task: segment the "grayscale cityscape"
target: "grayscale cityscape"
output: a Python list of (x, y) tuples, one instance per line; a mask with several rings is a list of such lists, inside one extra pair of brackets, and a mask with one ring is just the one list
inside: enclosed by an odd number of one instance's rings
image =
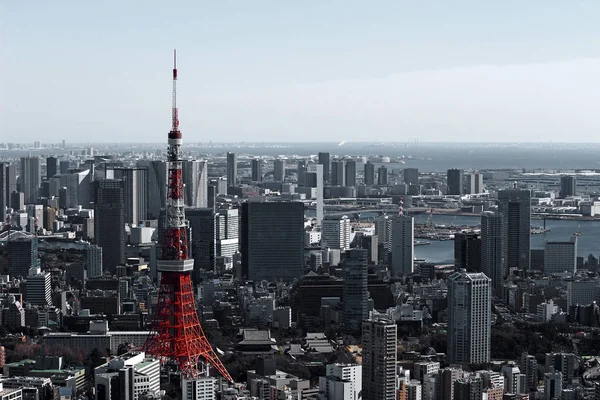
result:
[[(111, 1), (103, 4), (57, 2), (52, 9), (41, 4), (0, 6), (7, 16), (0, 118), (0, 400), (600, 400), (600, 144), (598, 138), (599, 5), (545, 3), (465, 6), (459, 12), (439, 2), (442, 19), (409, 2), (355, 3), (238, 2), (238, 14), (217, 4), (179, 6), (172, 33), (157, 39), (170, 25), (148, 26), (175, 12), (152, 2), (140, 8)], [(390, 76), (400, 61), (393, 55), (396, 42), (410, 60), (399, 81)], [(488, 45), (507, 56), (506, 64), (484, 49)], [(533, 28), (549, 36), (543, 46)], [(431, 51), (445, 60), (424, 57)], [(418, 25), (427, 20), (428, 35)], [(230, 85), (215, 89), (231, 77)]]

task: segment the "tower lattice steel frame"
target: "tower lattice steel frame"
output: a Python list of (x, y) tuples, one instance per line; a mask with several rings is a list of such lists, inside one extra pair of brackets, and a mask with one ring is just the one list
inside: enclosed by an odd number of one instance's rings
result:
[(164, 238), (162, 245), (162, 256), (156, 265), (161, 274), (158, 302), (150, 334), (143, 347), (145, 352), (158, 358), (163, 362), (171, 361), (177, 364), (182, 375), (186, 378), (195, 378), (207, 372), (203, 367), (213, 366), (223, 377), (232, 382), (232, 378), (212, 348), (201, 327), (196, 309), (190, 273), (193, 269), (194, 261), (189, 256), (189, 247), (187, 233), (187, 223), (185, 217), (184, 190), (182, 174), (182, 159), (181, 155), (182, 135), (179, 129), (176, 89), (177, 76), (176, 53), (174, 52), (172, 122), (172, 128), (168, 135), (168, 169), (166, 219)]

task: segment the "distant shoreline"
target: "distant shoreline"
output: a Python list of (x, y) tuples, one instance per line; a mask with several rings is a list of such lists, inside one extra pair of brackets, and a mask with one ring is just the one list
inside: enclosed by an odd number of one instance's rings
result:
[[(600, 216), (579, 216), (557, 215), (549, 215), (544, 219), (549, 220), (559, 220), (582, 221), (600, 221)], [(433, 210), (431, 214), (434, 215), (457, 216), (468, 217), (477, 217), (481, 216), (481, 213), (472, 213), (453, 211), (449, 211), (447, 212), (439, 210)], [(531, 218), (533, 220), (543, 220), (544, 218), (539, 215), (532, 215)], [(430, 214), (426, 212), (422, 212), (414, 215), (425, 215)], [(410, 215), (410, 209), (405, 211)]]

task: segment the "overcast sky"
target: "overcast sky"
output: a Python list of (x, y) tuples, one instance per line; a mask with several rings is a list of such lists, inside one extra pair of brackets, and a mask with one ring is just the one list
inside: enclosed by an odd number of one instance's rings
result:
[(557, 0), (457, 1), (251, 0), (221, 1), (104, 0), (100, 1), (34, 0), (20, 1), (0, 0), (0, 142), (59, 142), (163, 142), (170, 126), (172, 48), (178, 48), (180, 127), (187, 142), (260, 141), (401, 141), (418, 138), (422, 141), (531, 141), (600, 142), (600, 1)]

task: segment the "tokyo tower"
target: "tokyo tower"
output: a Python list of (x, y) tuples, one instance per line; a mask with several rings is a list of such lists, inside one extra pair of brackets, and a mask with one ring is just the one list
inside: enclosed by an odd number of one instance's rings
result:
[(231, 377), (214, 351), (204, 333), (199, 321), (193, 294), (193, 287), (190, 275), (194, 265), (193, 259), (189, 258), (189, 249), (184, 204), (184, 188), (182, 174), (182, 160), (181, 155), (182, 135), (179, 129), (176, 89), (177, 76), (176, 53), (174, 52), (172, 113), (172, 128), (168, 135), (168, 170), (165, 231), (162, 246), (162, 257), (158, 260), (157, 268), (161, 273), (158, 301), (151, 332), (142, 349), (148, 354), (159, 358), (163, 363), (169, 361), (176, 363), (184, 378), (196, 378), (207, 372), (210, 364), (226, 379), (233, 382)]

